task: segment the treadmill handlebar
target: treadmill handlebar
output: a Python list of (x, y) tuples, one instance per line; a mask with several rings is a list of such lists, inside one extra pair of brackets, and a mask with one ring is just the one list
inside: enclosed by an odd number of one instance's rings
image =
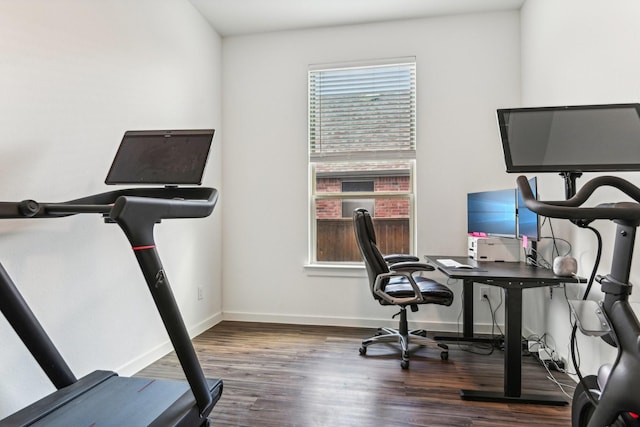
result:
[(43, 218), (62, 217), (85, 213), (100, 213), (114, 220), (121, 215), (124, 209), (133, 207), (150, 220), (156, 221), (173, 218), (199, 218), (209, 216), (214, 209), (218, 196), (218, 192), (215, 188), (199, 187), (176, 188), (168, 187), (166, 188), (133, 188), (102, 193), (61, 203), (42, 203), (29, 199), (18, 202), (0, 202), (0, 219), (23, 218)]
[(109, 218), (118, 223), (128, 238), (133, 247), (155, 246), (153, 234), (154, 225), (162, 219), (179, 218), (198, 218), (205, 217), (211, 214), (217, 201), (218, 191), (213, 188), (206, 201), (180, 198), (164, 199), (131, 195), (123, 195), (117, 198), (109, 214)]

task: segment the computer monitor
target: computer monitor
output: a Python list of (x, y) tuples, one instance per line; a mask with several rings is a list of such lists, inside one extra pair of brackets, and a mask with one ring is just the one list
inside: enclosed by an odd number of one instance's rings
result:
[(532, 172), (577, 172), (640, 171), (640, 104), (633, 104), (618, 104), (498, 109), (497, 113), (507, 172), (527, 173)]
[(498, 190), (469, 193), (467, 196), (467, 205), (468, 233), (484, 233), (491, 236), (506, 237), (514, 238), (517, 236), (516, 211), (516, 193), (515, 189)]
[(214, 133), (213, 129), (205, 130), (163, 130), (141, 131), (127, 131), (124, 135), (105, 181), (106, 184), (148, 184), (171, 185), (197, 185), (201, 183), (210, 148)]
[[(517, 191), (517, 219), (518, 237), (522, 239), (525, 235), (529, 241), (538, 241), (540, 238), (540, 222), (538, 214), (528, 209), (525, 205), (519, 188)], [(530, 186), (533, 192), (533, 196), (537, 198), (537, 176), (528, 180)]]

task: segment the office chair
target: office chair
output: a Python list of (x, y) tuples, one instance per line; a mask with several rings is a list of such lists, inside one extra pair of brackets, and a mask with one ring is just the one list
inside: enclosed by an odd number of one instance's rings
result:
[(393, 318), (400, 314), (399, 328), (395, 329), (383, 327), (379, 328), (375, 336), (363, 340), (359, 351), (361, 355), (365, 355), (369, 345), (381, 342), (399, 342), (402, 352), (401, 367), (406, 370), (409, 366), (409, 343), (436, 346), (442, 349), (440, 356), (442, 360), (448, 359), (448, 347), (427, 337), (425, 330), (408, 330), (407, 314), (406, 310), (409, 306), (413, 312), (418, 311), (418, 306), (422, 304), (438, 304), (448, 306), (453, 302), (453, 293), (449, 288), (442, 284), (416, 274), (423, 271), (433, 271), (435, 267), (419, 262), (419, 258), (411, 255), (388, 255), (383, 257), (377, 247), (375, 232), (370, 214), (366, 209), (360, 208), (355, 210), (353, 218), (356, 240), (365, 264), (369, 280), (370, 289), (374, 298), (382, 305), (397, 305), (401, 310)]

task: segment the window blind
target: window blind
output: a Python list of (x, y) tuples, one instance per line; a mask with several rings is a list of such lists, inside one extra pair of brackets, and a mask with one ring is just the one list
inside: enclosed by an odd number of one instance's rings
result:
[(310, 161), (372, 160), (376, 159), (415, 158), (416, 124), (416, 96), (415, 61), (380, 65), (317, 69), (309, 70), (309, 129)]

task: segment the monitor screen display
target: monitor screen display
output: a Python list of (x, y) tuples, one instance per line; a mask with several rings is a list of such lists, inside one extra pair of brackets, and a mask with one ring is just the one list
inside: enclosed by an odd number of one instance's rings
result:
[(507, 189), (505, 190), (500, 190), (469, 193), (467, 197), (468, 233), (485, 233), (489, 235), (504, 237), (516, 237), (516, 193), (515, 189)]
[(640, 170), (640, 104), (611, 104), (602, 105), (501, 109), (497, 110), (498, 120), (506, 164), (507, 172), (570, 172), (635, 171)]
[(180, 130), (158, 131), (129, 131), (125, 133), (105, 181), (106, 184), (124, 184), (197, 185), (201, 183), (211, 144), (215, 130), (209, 130)]
[[(536, 213), (530, 210), (526, 207), (522, 198), (521, 193), (518, 188), (517, 193), (517, 215), (518, 237), (526, 236), (529, 240), (538, 241), (540, 228), (539, 217)], [(537, 198), (537, 178), (535, 177), (528, 180), (529, 184), (533, 192), (533, 196)]]

